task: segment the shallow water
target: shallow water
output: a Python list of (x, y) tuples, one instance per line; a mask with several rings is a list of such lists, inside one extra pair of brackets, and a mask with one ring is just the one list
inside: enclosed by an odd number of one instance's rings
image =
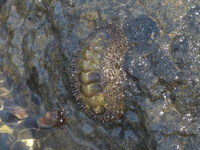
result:
[[(54, 150), (114, 150), (144, 150), (148, 149), (169, 150), (181, 149), (186, 150), (199, 149), (200, 129), (200, 26), (200, 0), (170, 0), (166, 1), (154, 0), (114, 0), (110, 1), (104, 0), (56, 0), (0, 0), (0, 146), (0, 150), (29, 150), (33, 149)], [(113, 23), (119, 25), (124, 31), (129, 41), (129, 48), (124, 60), (124, 69), (127, 73), (127, 80), (124, 85), (126, 111), (123, 119), (115, 122), (107, 123), (102, 123), (91, 119), (77, 107), (71, 94), (69, 83), (70, 71), (70, 62), (83, 40), (98, 27)], [(60, 109), (60, 105), (64, 107), (68, 121), (67, 125), (51, 129), (39, 129), (36, 124), (38, 118), (46, 112), (55, 109)], [(20, 112), (13, 111), (4, 103), (9, 100), (13, 102), (28, 113), (28, 117), (23, 119), (16, 118), (15, 114)]]

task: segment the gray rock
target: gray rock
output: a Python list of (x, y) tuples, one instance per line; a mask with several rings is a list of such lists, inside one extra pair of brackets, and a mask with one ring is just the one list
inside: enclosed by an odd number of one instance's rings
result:
[[(32, 139), (32, 148), (55, 149), (65, 150), (70, 149), (96, 150), (100, 149), (105, 150), (113, 149), (118, 150), (138, 150), (149, 149), (168, 150), (181, 149), (186, 150), (199, 149), (200, 129), (200, 61), (200, 5), (199, 0), (187, 1), (181, 1), (139, 0), (135, 1), (125, 0), (112, 1), (84, 0), (14, 0), (0, 0), (0, 72), (4, 72), (3, 80), (8, 81), (7, 85), (1, 84), (0, 88), (10, 90), (9, 97), (1, 95), (0, 104), (2, 110), (5, 100), (11, 99), (28, 111), (29, 117), (25, 120), (18, 120), (5, 112), (0, 112), (0, 123), (5, 124), (13, 129), (13, 134), (0, 133), (0, 143), (3, 149), (17, 149), (27, 149), (26, 139)], [(124, 68), (127, 73), (127, 80), (124, 86), (126, 111), (122, 120), (108, 123), (102, 123), (91, 119), (80, 110), (75, 104), (69, 84), (70, 75), (70, 63), (84, 39), (98, 27), (109, 23), (116, 24), (122, 27), (129, 41), (129, 48), (125, 57)], [(45, 112), (54, 109), (60, 109), (60, 105), (64, 108), (69, 123), (64, 127), (47, 130), (38, 129), (35, 124), (38, 117)]]

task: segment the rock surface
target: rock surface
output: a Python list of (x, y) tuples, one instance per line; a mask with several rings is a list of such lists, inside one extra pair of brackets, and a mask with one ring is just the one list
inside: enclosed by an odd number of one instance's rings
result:
[[(200, 129), (200, 18), (200, 0), (170, 0), (166, 1), (154, 0), (116, 0), (110, 1), (104, 0), (100, 1), (96, 0), (17, 0), (0, 0), (0, 71), (5, 74), (1, 80), (5, 82), (6, 86), (1, 84), (0, 88), (10, 92), (8, 97), (0, 96), (0, 144), (2, 149), (27, 149), (31, 147), (35, 149), (84, 150), (148, 150), (179, 150), (194, 150), (199, 149)], [(110, 23), (114, 23), (122, 27), (129, 40), (129, 48), (125, 58), (124, 68), (128, 75), (124, 88), (126, 99), (126, 112), (122, 121), (102, 124), (89, 118), (74, 104), (69, 86), (70, 68), (69, 64), (77, 50), (82, 39), (99, 27)], [(60, 128), (43, 130), (37, 128), (36, 121), (44, 112), (63, 106), (69, 119), (68, 125)], [(7, 99), (12, 99), (17, 104), (28, 111), (29, 118), (20, 121), (3, 111), (4, 103)]]

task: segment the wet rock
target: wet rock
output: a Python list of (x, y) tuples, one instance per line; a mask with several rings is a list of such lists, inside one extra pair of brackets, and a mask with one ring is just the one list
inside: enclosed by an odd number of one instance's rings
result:
[(140, 45), (136, 45), (129, 48), (129, 53), (126, 57), (128, 58), (125, 61), (125, 65), (126, 69), (131, 76), (135, 78), (135, 80), (138, 80), (145, 84), (152, 84), (149, 82), (153, 81), (153, 82), (157, 80), (152, 70), (151, 71), (152, 63), (153, 63), (151, 59), (151, 53), (154, 53), (157, 48), (157, 44), (155, 43), (150, 44), (146, 43), (144, 43)]
[[(161, 140), (160, 144), (159, 142), (157, 149), (158, 147), (158, 150), (171, 150), (186, 149), (198, 149), (199, 147), (199, 143), (197, 142), (195, 142), (197, 137), (189, 138), (178, 136), (172, 136), (165, 139), (166, 140)], [(189, 143), (193, 143), (194, 144), (189, 144)]]
[(4, 2), (5, 4), (7, 0), (0, 0), (0, 6), (4, 4)]
[[(199, 59), (199, 45), (197, 40), (199, 35), (189, 31), (193, 28), (196, 30), (198, 25), (196, 20), (198, 16), (197, 6), (187, 12), (185, 17), (183, 17), (182, 24), (173, 32), (179, 32), (179, 36), (174, 36), (170, 42), (168, 38), (164, 43), (161, 42), (158, 49), (151, 52), (147, 59), (150, 62), (147, 70), (144, 74), (151, 72), (155, 79), (150, 85), (148, 80), (146, 84), (140, 84), (143, 78), (136, 74), (138, 70), (134, 68), (137, 68), (136, 63), (130, 63), (127, 69), (132, 76), (138, 78), (133, 78), (138, 90), (142, 92), (132, 92), (134, 99), (132, 99), (140, 110), (142, 109), (143, 113), (141, 118), (141, 113), (139, 113), (140, 119), (144, 118), (147, 121), (144, 127), (148, 129), (151, 136), (155, 137), (156, 143), (158, 143), (157, 148), (162, 149), (187, 149), (190, 144), (185, 144), (179, 141), (186, 141), (190, 140), (194, 143), (194, 148), (198, 147), (196, 139), (199, 135), (198, 131), (199, 121), (198, 117), (200, 108), (199, 107), (199, 90), (200, 86), (198, 82), (199, 80), (199, 71), (197, 71), (200, 66)], [(131, 61), (135, 62), (139, 60), (135, 56)], [(137, 52), (136, 46), (132, 48), (132, 52)], [(192, 26), (188, 21), (190, 22), (190, 19), (194, 21)], [(141, 70), (146, 70), (145, 66), (141, 66)], [(167, 38), (161, 37), (161, 41)], [(190, 18), (187, 22), (185, 18)], [(139, 59), (143, 62), (145, 60)], [(149, 116), (147, 118), (143, 115)], [(165, 48), (162, 44), (166, 45)], [(197, 29), (196, 33), (198, 33)]]
[(136, 138), (137, 139), (133, 132), (129, 130), (124, 132), (125, 134), (125, 139), (128, 140)]
[(4, 140), (9, 138), (9, 134), (7, 134), (1, 133), (0, 136), (1, 149), (9, 149), (9, 147), (8, 142), (4, 142), (6, 141)]
[(44, 12), (48, 10), (48, 7), (50, 2), (47, 0), (34, 0), (33, 3), (35, 7), (36, 7), (38, 11)]
[(119, 126), (118, 128), (114, 128), (111, 133), (113, 135), (111, 136), (120, 137), (121, 129)]
[(184, 60), (186, 60), (189, 54), (189, 50), (188, 52), (189, 47), (188, 43), (189, 37), (185, 36), (179, 36), (178, 38), (177, 36), (173, 43), (171, 47), (172, 47), (171, 54), (172, 52), (172, 56), (176, 59), (176, 62), (179, 68), (182, 69), (189, 69), (189, 67), (185, 66), (186, 64), (185, 65), (186, 61)]
[(191, 80), (196, 78), (199, 73), (198, 72), (199, 64), (198, 60), (199, 56), (199, 42), (195, 39), (197, 38), (196, 35), (192, 35), (190, 32), (191, 35), (186, 36), (184, 35), (178, 36), (173, 39), (173, 42), (171, 46), (171, 54), (174, 59), (174, 61), (179, 69), (180, 70), (179, 77), (182, 80), (190, 79)]
[[(61, 29), (60, 30), (64, 28), (64, 30), (67, 26), (68, 22), (64, 16), (63, 8), (62, 4), (58, 1), (59, 2), (54, 3), (53, 7), (54, 5), (52, 16), (53, 25), (57, 28)], [(70, 9), (68, 8), (67, 8), (65, 9)]]
[(136, 18), (129, 21), (128, 21), (124, 27), (124, 29), (127, 34), (130, 41), (137, 43), (141, 43), (145, 42), (145, 43), (151, 40), (153, 40), (159, 36), (159, 32), (158, 28), (156, 24), (152, 19), (145, 15), (141, 15)]
[(9, 9), (10, 8), (6, 7), (7, 0), (0, 0), (0, 19), (2, 24), (5, 20), (6, 22), (7, 17), (8, 19), (9, 13)]
[[(29, 111), (29, 117), (23, 121), (19, 122), (16, 118), (0, 110), (0, 122), (11, 128), (7, 133), (0, 136), (0, 143), (6, 150), (10, 144), (12, 149), (36, 149), (40, 146), (40, 149), (81, 149), (85, 150), (92, 149), (96, 150), (101, 149), (107, 150), (112, 149), (118, 150), (147, 149), (157, 149), (161, 150), (170, 149), (185, 149), (190, 150), (200, 148), (199, 141), (200, 136), (199, 129), (200, 122), (199, 117), (200, 66), (199, 41), (199, 1), (181, 1), (171, 0), (165, 1), (155, 0), (151, 1), (145, 0), (129, 1), (131, 0), (105, 1), (85, 1), (76, 0), (71, 4), (71, 0), (66, 1), (60, 0), (32, 0), (28, 1), (24, 0), (18, 0), (6, 1), (2, 0), (0, 3), (0, 30), (1, 34), (0, 41), (0, 48), (1, 52), (0, 59), (0, 70), (6, 76), (0, 76), (2, 80), (7, 82), (7, 86), (2, 82), (0, 83), (1, 93), (6, 92), (10, 94), (7, 98), (0, 95), (1, 108), (2, 110), (6, 99), (14, 99), (17, 104)], [(70, 94), (69, 81), (70, 74), (69, 69), (69, 64), (78, 48), (80, 42), (84, 37), (93, 32), (95, 28), (108, 23), (112, 23), (122, 26), (129, 39), (129, 49), (125, 59), (124, 68), (128, 74), (127, 82), (124, 86), (126, 103), (126, 111), (123, 120), (119, 122), (101, 123), (92, 120), (82, 113), (76, 106)], [(66, 111), (67, 115), (70, 119), (68, 126), (49, 130), (36, 129), (36, 121), (39, 117), (41, 113), (58, 107), (62, 105)], [(11, 82), (4, 80), (6, 78), (10, 78)], [(29, 141), (32, 145), (27, 146)]]
[(128, 111), (126, 115), (126, 120), (127, 124), (131, 125), (133, 128), (137, 126), (139, 122), (138, 115), (137, 117), (136, 113), (129, 111)]
[(123, 143), (124, 147), (128, 147), (125, 149), (129, 150), (133, 149), (137, 149), (136, 143), (138, 142), (137, 136), (130, 130), (128, 130), (124, 132), (124, 139)]
[(152, 65), (155, 65), (153, 69), (154, 69), (154, 74), (160, 78), (160, 79), (165, 81), (166, 82), (170, 82), (174, 81), (178, 79), (178, 75), (179, 71), (177, 67), (173, 62), (171, 59), (169, 54), (164, 52), (164, 51), (159, 49), (158, 51), (154, 53), (153, 63), (155, 63)]
[[(35, 150), (39, 150), (41, 146), (40, 145), (40, 144), (37, 140), (33, 139), (24, 139), (19, 141), (18, 141), (12, 145), (11, 145), (10, 149), (13, 150), (20, 150), (18, 149), (25, 150), (29, 150), (30, 148), (34, 148)], [(29, 144), (30, 143), (32, 144)]]
[(10, 113), (16, 117), (16, 118), (21, 119), (26, 119), (28, 116), (28, 114), (26, 110), (18, 105), (13, 101), (9, 100), (11, 101), (8, 101), (4, 102), (4, 107), (5, 111), (9, 112)]
[(179, 87), (178, 87), (172, 91), (172, 96), (174, 105), (175, 105), (177, 110), (184, 114), (188, 114), (187, 113), (195, 117), (200, 113), (200, 107), (199, 96), (200, 98), (199, 89), (200, 89), (197, 84), (198, 83), (192, 82), (194, 83), (188, 82), (186, 84)]
[(92, 133), (93, 131), (94, 133), (93, 128), (94, 127), (89, 126), (91, 125), (85, 124), (82, 126), (82, 130), (85, 135), (91, 135)]
[(5, 102), (1, 101), (0, 102), (0, 111), (3, 110), (3, 103)]
[(200, 5), (198, 1), (191, 2), (187, 1), (177, 1), (173, 0), (163, 1), (156, 0), (152, 2), (151, 2), (147, 0), (139, 0), (139, 2), (144, 8), (148, 13), (151, 16), (159, 23), (160, 29), (164, 30), (163, 31), (168, 33), (173, 31), (177, 26), (176, 22), (180, 22), (181, 18), (183, 18), (184, 14), (186, 14), (189, 9), (196, 5)]
[(19, 0), (15, 0), (14, 3), (14, 5), (16, 8), (17, 13), (21, 16), (26, 17), (27, 17), (27, 16), (33, 9), (33, 5), (31, 1)]
[(195, 34), (192, 36), (198, 36), (198, 35), (200, 32), (200, 27), (199, 29), (200, 25), (199, 21), (200, 17), (200, 5), (195, 5), (197, 6), (193, 6), (187, 13), (186, 16), (183, 17), (183, 22), (184, 22), (181, 28), (183, 32), (189, 32), (189, 34)]
[(8, 126), (5, 124), (4, 125), (1, 121), (0, 126), (0, 132), (2, 135), (1, 134), (2, 138), (1, 136), (2, 139), (5, 135), (6, 138), (6, 134), (11, 134), (13, 131), (13, 129)]
[(183, 25), (180, 25), (180, 31), (181, 35), (177, 36), (173, 39), (173, 43), (171, 45), (171, 54), (174, 59), (174, 61), (177, 65), (179, 70), (179, 76), (178, 76), (181, 81), (181, 82), (177, 88), (172, 90), (172, 98), (175, 105), (178, 111), (182, 112), (181, 113), (190, 115), (194, 117), (198, 116), (199, 112), (200, 112), (199, 103), (199, 93), (200, 85), (198, 81), (199, 81), (199, 71), (200, 65), (199, 58), (200, 60), (199, 47), (199, 41), (195, 39), (198, 39), (200, 35), (195, 33), (199, 33), (198, 27), (200, 26), (197, 20), (198, 20), (199, 16), (199, 6), (194, 6), (196, 7), (191, 8), (183, 18), (182, 21)]
[(30, 129), (27, 129), (23, 130), (18, 133), (18, 140), (29, 139), (31, 137), (34, 139), (40, 141), (38, 140), (42, 140), (49, 136), (50, 136), (50, 130), (41, 130), (34, 128)]

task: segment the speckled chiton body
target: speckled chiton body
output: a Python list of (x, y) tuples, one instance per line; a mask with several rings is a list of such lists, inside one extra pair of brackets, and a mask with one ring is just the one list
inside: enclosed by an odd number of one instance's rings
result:
[(109, 25), (98, 29), (89, 36), (84, 42), (85, 43), (77, 53), (77, 55), (72, 63), (72, 75), (71, 73), (72, 91), (73, 95), (75, 98), (77, 103), (88, 115), (94, 119), (105, 121), (111, 121), (120, 119), (123, 115), (124, 111), (124, 97), (122, 83), (126, 79), (126, 75), (122, 67), (123, 63), (124, 55), (127, 49), (127, 39), (122, 30), (118, 26)]

